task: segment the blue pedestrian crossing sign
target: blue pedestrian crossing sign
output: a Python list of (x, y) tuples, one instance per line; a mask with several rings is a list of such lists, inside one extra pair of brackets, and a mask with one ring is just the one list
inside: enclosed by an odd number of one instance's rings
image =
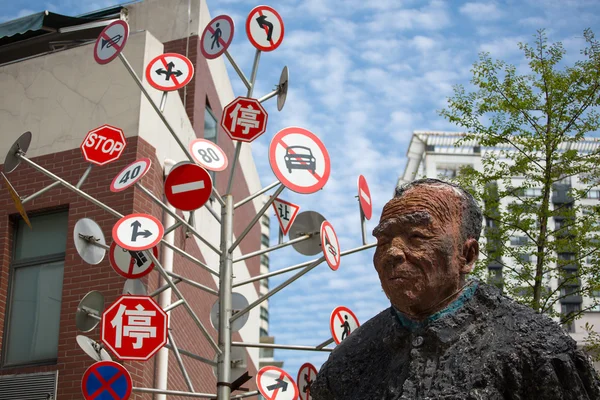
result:
[(124, 367), (116, 362), (110, 361), (101, 361), (94, 364), (87, 369), (83, 376), (82, 383), (82, 392), (85, 400), (125, 400), (129, 399), (132, 389), (132, 380), (130, 375)]

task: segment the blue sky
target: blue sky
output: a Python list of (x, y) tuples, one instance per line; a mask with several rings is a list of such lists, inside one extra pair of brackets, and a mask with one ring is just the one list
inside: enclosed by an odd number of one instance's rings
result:
[[(413, 130), (460, 130), (437, 115), (456, 83), (468, 84), (472, 65), (481, 50), (525, 69), (524, 59), (517, 46), (517, 42), (530, 42), (537, 29), (546, 28), (550, 41), (561, 41), (567, 50), (566, 62), (577, 60), (583, 44), (583, 30), (589, 26), (599, 35), (600, 2), (588, 0), (519, 0), (468, 2), (457, 1), (365, 0), (285, 0), (260, 2), (241, 0), (207, 0), (212, 15), (229, 14), (236, 24), (236, 33), (230, 52), (248, 77), (255, 51), (245, 36), (244, 23), (250, 9), (259, 4), (271, 5), (281, 14), (285, 25), (285, 39), (277, 51), (262, 54), (254, 96), (259, 97), (273, 90), (284, 64), (290, 69), (290, 87), (287, 102), (282, 112), (277, 111), (274, 99), (264, 104), (269, 114), (268, 132), (253, 143), (253, 152), (264, 186), (274, 181), (267, 155), (270, 139), (281, 129), (288, 126), (299, 126), (310, 130), (322, 139), (328, 149), (332, 163), (330, 180), (323, 190), (313, 195), (298, 195), (286, 189), (280, 197), (301, 206), (301, 211), (312, 210), (319, 212), (333, 223), (343, 250), (361, 245), (360, 223), (356, 197), (356, 183), (359, 173), (367, 178), (374, 202), (374, 218), (367, 224), (369, 233), (378, 219), (382, 206), (391, 196), (398, 177), (404, 169), (407, 146)], [(339, 270), (334, 272), (323, 264), (272, 298), (270, 304), (270, 333), (282, 344), (316, 345), (329, 338), (329, 315), (336, 306), (343, 305), (353, 310), (362, 323), (389, 305), (372, 266), (372, 250), (343, 258)], [(52, 2), (26, 0), (4, 4), (0, 12), (0, 22), (43, 10), (73, 15), (117, 4), (113, 1), (56, 0)], [(295, 378), (301, 364), (311, 361), (318, 369), (328, 355), (321, 353), (277, 350), (275, 358), (286, 361), (284, 368)], [(276, 270), (308, 260), (290, 248), (271, 253), (271, 269)], [(231, 68), (230, 75), (236, 95), (245, 95), (245, 88)], [(270, 280), (273, 288), (290, 275)], [(276, 229), (272, 229), (272, 243), (277, 239)], [(273, 217), (271, 227), (277, 226)]]

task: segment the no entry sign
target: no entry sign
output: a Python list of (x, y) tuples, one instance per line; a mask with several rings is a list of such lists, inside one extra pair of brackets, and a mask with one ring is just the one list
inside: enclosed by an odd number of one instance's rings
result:
[(139, 251), (148, 249), (154, 246), (160, 242), (164, 234), (164, 228), (161, 222), (153, 216), (146, 214), (137, 213), (128, 215), (120, 219), (114, 226), (112, 232), (113, 239), (120, 247), (133, 251)]
[(305, 129), (297, 127), (288, 127), (277, 133), (272, 140), (269, 149), (269, 161), (272, 169), (277, 178), (288, 188), (298, 193), (307, 194), (314, 193), (323, 187), (329, 178), (330, 172), (330, 159), (326, 148), (317, 136)]
[(340, 306), (333, 309), (330, 319), (330, 329), (335, 343), (338, 344), (354, 331), (354, 330), (360, 326), (358, 319), (352, 311), (346, 307)]
[(133, 296), (127, 295), (119, 297), (102, 315), (101, 332), (101, 341), (121, 360), (139, 360), (146, 361), (165, 345), (167, 340), (168, 315), (150, 296)]
[(221, 127), (225, 130), (232, 140), (250, 142), (262, 135), (266, 130), (268, 115), (266, 111), (257, 99), (242, 97), (238, 97), (226, 106), (223, 111), (220, 123)]
[(82, 378), (82, 392), (85, 400), (125, 400), (130, 397), (133, 385), (131, 377), (127, 370), (120, 364), (112, 361), (100, 361), (95, 363), (87, 369)]
[(312, 397), (310, 393), (310, 388), (318, 372), (316, 368), (310, 363), (305, 363), (300, 367), (297, 378), (297, 383), (299, 391), (299, 396), (300, 400), (312, 400)]
[(234, 35), (234, 23), (230, 16), (224, 15), (220, 15), (211, 20), (204, 30), (201, 37), (200, 46), (201, 51), (205, 58), (210, 59), (215, 59), (225, 52), (230, 45)]
[(370, 220), (372, 216), (372, 203), (370, 191), (366, 180), (363, 175), (360, 175), (358, 179), (358, 193), (359, 203), (363, 214), (367, 220)]
[(146, 78), (151, 86), (159, 90), (166, 91), (171, 91), (179, 89), (183, 87), (189, 83), (193, 77), (194, 69), (190, 60), (184, 56), (176, 53), (165, 53), (154, 58), (148, 65), (146, 69)]
[(299, 211), (300, 206), (294, 204), (280, 199), (276, 197), (272, 204), (275, 210), (276, 216), (283, 234), (287, 235), (289, 230), (293, 223)]
[(246, 32), (249, 40), (256, 49), (267, 52), (275, 50), (282, 43), (284, 35), (284, 25), (281, 16), (271, 7), (262, 5), (254, 8), (249, 14), (246, 23)]
[(164, 187), (165, 191), (165, 195), (170, 204), (179, 209), (185, 211), (190, 211), (198, 209), (208, 201), (212, 192), (212, 181), (208, 172), (203, 168), (195, 164), (183, 162), (173, 167), (166, 179)]
[(108, 125), (103, 125), (91, 131), (89, 131), (80, 147), (84, 158), (89, 162), (99, 165), (103, 165), (116, 160), (120, 157), (123, 152), (126, 145), (126, 140), (122, 130), (116, 127)]
[(288, 373), (281, 369), (273, 366), (269, 366), (261, 368), (256, 377), (257, 386), (262, 395), (268, 400), (296, 400), (298, 396), (298, 389), (292, 377)]
[(151, 160), (147, 158), (142, 158), (130, 164), (117, 174), (111, 183), (110, 190), (113, 192), (119, 192), (128, 188), (140, 180), (149, 170), (151, 166)]
[(322, 250), (328, 264), (331, 269), (335, 271), (339, 268), (341, 260), (341, 253), (338, 239), (336, 234), (332, 226), (328, 221), (324, 221), (321, 225), (320, 231), (321, 245)]
[(214, 143), (205, 139), (195, 139), (190, 143), (189, 148), (191, 154), (195, 161), (207, 169), (214, 171), (221, 171), (227, 168), (228, 163), (228, 159), (224, 151)]
[(94, 58), (97, 63), (102, 64), (106, 64), (116, 58), (123, 49), (128, 38), (129, 30), (128, 23), (122, 20), (118, 20), (107, 26), (100, 34), (95, 43), (94, 50)]
[[(150, 273), (154, 267), (154, 264), (151, 259), (146, 256), (144, 251), (131, 251), (123, 248), (117, 245), (114, 241), (109, 249), (109, 257), (110, 263), (114, 270), (120, 275), (128, 279), (138, 279)], [(158, 258), (158, 250), (156, 246), (151, 249), (155, 258)]]

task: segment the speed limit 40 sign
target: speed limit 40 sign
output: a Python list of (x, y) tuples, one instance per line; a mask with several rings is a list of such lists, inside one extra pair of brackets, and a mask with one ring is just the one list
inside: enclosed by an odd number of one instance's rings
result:
[(222, 171), (227, 168), (228, 160), (224, 151), (214, 143), (205, 139), (195, 139), (190, 143), (189, 148), (191, 154), (195, 161), (206, 169), (214, 171)]

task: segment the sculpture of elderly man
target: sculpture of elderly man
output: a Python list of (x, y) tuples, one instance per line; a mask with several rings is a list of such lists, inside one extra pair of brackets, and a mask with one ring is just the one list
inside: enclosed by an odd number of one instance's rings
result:
[(333, 351), (310, 389), (313, 400), (451, 399), (455, 400), (498, 399), (531, 400), (600, 400), (598, 376), (585, 355), (576, 348), (576, 342), (549, 318), (515, 302), (504, 296), (495, 288), (481, 282), (465, 279), (479, 256), (478, 241), (482, 225), (482, 213), (471, 195), (460, 187), (434, 179), (422, 179), (396, 189), (395, 197), (384, 206), (379, 224), (373, 233), (377, 240), (374, 264), (383, 288), (392, 305), (354, 331)]

